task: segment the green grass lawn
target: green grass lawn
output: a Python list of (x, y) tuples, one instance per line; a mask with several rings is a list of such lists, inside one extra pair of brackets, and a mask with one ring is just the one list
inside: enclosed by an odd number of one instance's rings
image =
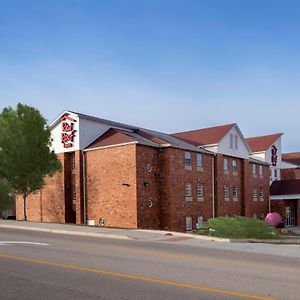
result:
[(265, 223), (264, 221), (252, 218), (244, 217), (219, 217), (210, 219), (205, 223), (205, 227), (203, 230), (199, 230), (196, 234), (203, 234), (216, 237), (238, 239), (280, 239), (277, 229)]

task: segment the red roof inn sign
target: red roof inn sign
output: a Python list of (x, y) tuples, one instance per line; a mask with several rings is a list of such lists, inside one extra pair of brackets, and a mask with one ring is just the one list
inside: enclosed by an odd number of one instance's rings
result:
[(72, 118), (68, 115), (64, 115), (61, 119), (62, 123), (62, 127), (61, 140), (62, 143), (64, 148), (69, 148), (73, 147), (74, 138), (75, 136), (76, 130), (74, 130), (74, 125), (76, 121), (76, 120)]
[(276, 147), (275, 146), (274, 144), (271, 148), (271, 160), (272, 166), (277, 166), (277, 160), (278, 158), (277, 153), (278, 151)]

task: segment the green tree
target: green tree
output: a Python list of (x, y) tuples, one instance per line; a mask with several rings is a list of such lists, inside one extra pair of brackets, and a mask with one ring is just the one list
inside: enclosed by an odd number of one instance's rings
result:
[(47, 121), (43, 117), (38, 110), (30, 106), (25, 105), (18, 103), (16, 110), (10, 107), (4, 108), (0, 116), (0, 176), (8, 181), (15, 193), (22, 195), (24, 203), (24, 220), (27, 220), (26, 211), (26, 199), (29, 194), (43, 187), (45, 183), (44, 179), (47, 175), (51, 176), (61, 169), (61, 165), (54, 152), (50, 151), (51, 141), (50, 129), (46, 127)]
[(13, 195), (12, 194), (12, 190), (7, 181), (8, 180), (2, 179), (0, 177), (0, 212), (5, 209), (7, 208), (13, 203), (14, 199)]

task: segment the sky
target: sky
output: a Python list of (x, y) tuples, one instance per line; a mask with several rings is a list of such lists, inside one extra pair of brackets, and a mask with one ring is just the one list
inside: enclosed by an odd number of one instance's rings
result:
[(245, 137), (283, 132), (282, 147), (285, 152), (300, 151), (300, 117), (300, 1), (282, 0), (96, 0), (40, 0), (32, 1), (0, 0), (0, 111), (7, 106), (15, 107), (18, 102), (37, 107), (49, 123), (65, 110), (69, 110), (165, 132), (175, 132), (231, 123), (237, 123)]

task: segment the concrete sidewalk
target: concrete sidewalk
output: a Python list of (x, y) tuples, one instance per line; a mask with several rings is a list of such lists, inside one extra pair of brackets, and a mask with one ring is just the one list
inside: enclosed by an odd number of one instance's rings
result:
[[(64, 224), (48, 223), (8, 220), (0, 220), (0, 228), (6, 228), (24, 230), (46, 232), (56, 234), (63, 234), (79, 236), (100, 237), (105, 238), (129, 240), (152, 241), (178, 241), (191, 240), (207, 242), (238, 243), (255, 243), (278, 244), (289, 244), (300, 245), (300, 236), (298, 237), (287, 238), (283, 240), (262, 240), (248, 239), (233, 240), (225, 238), (210, 237), (188, 233), (155, 230), (123, 229), (85, 226), (72, 224)], [(295, 227), (290, 229), (290, 232), (300, 233), (300, 227)]]
[(109, 228), (101, 227), (94, 227), (71, 224), (42, 223), (38, 222), (30, 222), (10, 220), (0, 220), (0, 228), (6, 228), (15, 229), (36, 231), (60, 234), (64, 234), (82, 236), (99, 237), (119, 239), (130, 240), (141, 240), (145, 241), (148, 240), (152, 241), (166, 239), (164, 238), (189, 239), (200, 239), (206, 241), (229, 242), (231, 241), (228, 239), (216, 238), (212, 237), (200, 236), (188, 233), (173, 232), (169, 231), (151, 230), (141, 230)]

